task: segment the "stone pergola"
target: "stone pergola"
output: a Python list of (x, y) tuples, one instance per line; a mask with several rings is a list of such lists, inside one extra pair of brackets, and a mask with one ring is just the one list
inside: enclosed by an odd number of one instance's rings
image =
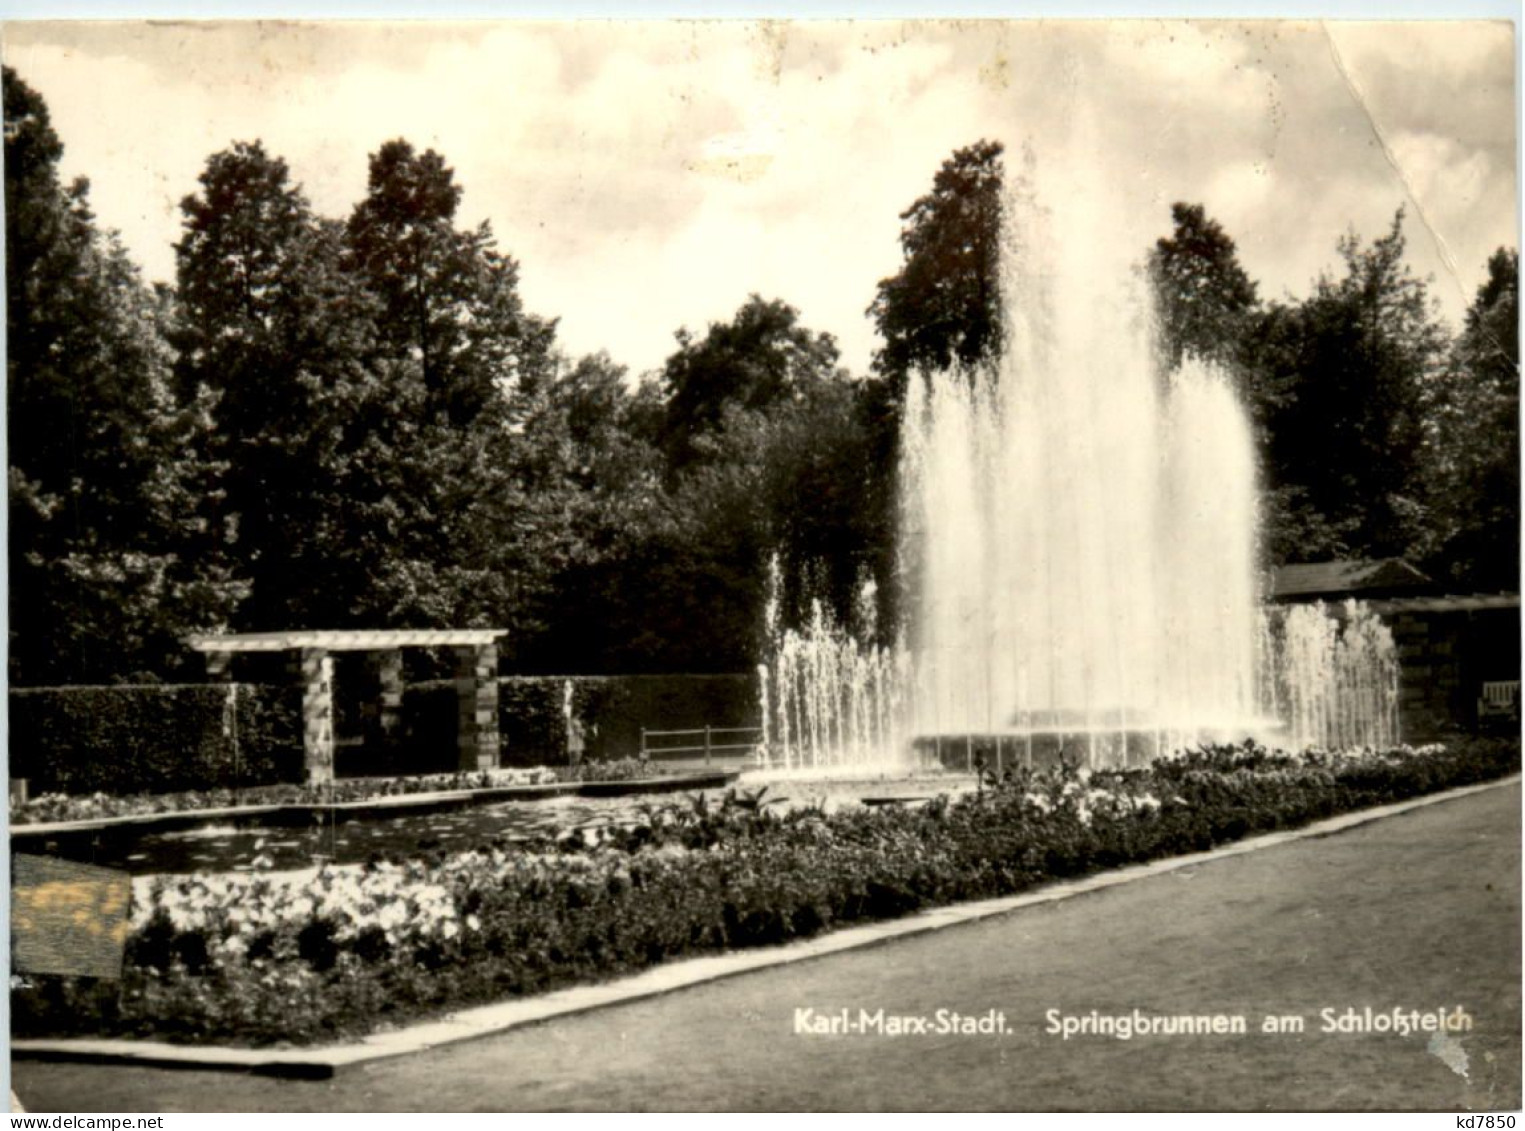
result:
[(455, 655), (455, 682), (459, 706), (458, 767), (469, 772), (499, 765), (497, 642), (507, 631), (500, 629), (414, 630), (312, 630), (220, 635), (199, 635), (188, 638), (188, 646), (204, 655), (209, 681), (230, 681), (232, 657), (240, 653), (290, 653), (289, 666), (301, 681), (305, 778), (310, 783), (329, 782), (334, 777), (333, 684), (333, 652), (360, 652), (370, 654), (380, 688), (380, 726), (383, 734), (395, 735), (399, 729), (403, 687), (402, 649), (448, 647)]

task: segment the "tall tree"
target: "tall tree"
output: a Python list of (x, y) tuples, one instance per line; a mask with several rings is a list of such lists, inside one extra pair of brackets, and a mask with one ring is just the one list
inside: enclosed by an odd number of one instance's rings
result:
[(571, 527), (577, 485), (565, 468), (558, 434), (543, 427), (547, 394), (554, 381), (553, 326), (524, 312), (515, 291), (515, 265), (494, 251), (486, 228), (461, 234), (450, 223), (460, 194), (442, 161), (398, 141), (372, 159), (371, 191), (346, 225), (315, 216), (285, 165), (257, 143), (241, 143), (209, 160), (199, 193), (185, 200), (186, 233), (180, 244), (182, 382), (213, 394), (226, 464), (226, 530), (255, 587), (241, 619), (245, 627), (503, 625), (528, 640), (544, 629), (545, 593), (576, 544)]
[(680, 471), (712, 450), (729, 408), (751, 413), (766, 412), (776, 405), (803, 398), (813, 385), (835, 377), (839, 355), (834, 339), (828, 334), (814, 333), (798, 324), (798, 311), (779, 300), (765, 301), (754, 293), (727, 323), (712, 323), (704, 338), (697, 338), (684, 328), (676, 334), (679, 349), (668, 358), (662, 372), (667, 397), (662, 439), (673, 471)]
[(206, 405), (176, 397), (170, 377), (164, 303), (142, 281), (113, 235), (99, 231), (88, 207), (88, 184), (61, 185), (57, 167), (63, 151), (41, 97), (7, 67), (4, 72), (7, 299), (8, 446), (10, 498), (11, 678), (18, 682), (96, 680), (169, 674), (186, 658), (182, 634), (223, 624), (242, 588), (232, 580), (205, 519), (203, 489), (211, 469), (205, 460)]
[(351, 623), (365, 608), (366, 579), (388, 553), (397, 522), (396, 446), (410, 434), (408, 366), (383, 364), (375, 344), (375, 305), (343, 269), (343, 227), (315, 216), (284, 162), (256, 143), (239, 143), (210, 157), (200, 178), (201, 191), (183, 200), (184, 235), (177, 247), (181, 387), (208, 391), (213, 399), (224, 494), (223, 530), (254, 590), (240, 615), (245, 627), (273, 628)]
[(377, 588), (388, 620), (399, 623), (495, 624), (514, 628), (516, 642), (532, 641), (547, 630), (547, 594), (575, 545), (570, 483), (559, 460), (559, 440), (540, 431), (559, 363), (554, 348), (555, 323), (526, 312), (519, 295), (517, 261), (497, 250), (489, 224), (465, 231), (455, 226), (462, 193), (443, 157), (399, 139), (385, 143), (370, 159), (367, 197), (355, 207), (346, 226), (350, 265), (379, 304), (380, 343), (387, 358), (418, 371), (423, 397), (416, 419), (418, 435), (406, 465), (419, 507)]
[(1467, 312), (1464, 327), (1433, 400), (1425, 466), (1432, 501), (1431, 520), (1438, 529), (1438, 544), (1430, 566), (1435, 574), (1461, 586), (1485, 590), (1514, 590), (1519, 584), (1520, 489), (1518, 252), (1500, 247), (1488, 261), (1488, 276)]
[(900, 390), (913, 369), (945, 369), (955, 365), (972, 366), (1000, 355), (1002, 327), (999, 285), (1002, 199), (1005, 172), (1002, 143), (983, 140), (954, 152), (935, 174), (932, 191), (916, 200), (901, 216), (902, 228), (900, 239), (904, 260), (899, 273), (878, 283), (876, 298), (868, 310), (884, 342), (875, 355), (874, 368)]
[(498, 251), (487, 223), (469, 232), (456, 229), (455, 218), (463, 193), (442, 157), (431, 150), (419, 154), (402, 139), (387, 142), (370, 158), (368, 193), (349, 219), (349, 243), (356, 267), (382, 302), (381, 327), (394, 355), (415, 360), (421, 368), (430, 413), (462, 426), (499, 401), (499, 391), (519, 380), (542, 378), (550, 371), (554, 324), (525, 313), (517, 291), (518, 263)]
[[(637, 552), (643, 565), (635, 581), (647, 630), (637, 635), (646, 651), (634, 661), (649, 667), (744, 670), (757, 661), (763, 627), (768, 560), (776, 553), (783, 559), (790, 588), (785, 597), (795, 610), (817, 596), (847, 612), (853, 582), (870, 552), (867, 546), (869, 439), (860, 405), (862, 391), (838, 365), (835, 340), (802, 326), (793, 307), (752, 296), (729, 322), (713, 324), (702, 338), (684, 331), (662, 374), (666, 405), (659, 435), (668, 461), (666, 488), (650, 520), (652, 536)], [(807, 575), (821, 584), (805, 594)]]
[(896, 607), (896, 487), (902, 411), (907, 383), (914, 372), (983, 365), (999, 357), (1004, 345), (1000, 281), (1003, 207), (1007, 176), (1002, 143), (985, 139), (955, 151), (934, 174), (932, 188), (900, 214), (902, 263), (896, 274), (880, 281), (869, 310), (882, 342), (872, 361), (877, 380), (866, 383), (859, 398), (859, 414), (869, 438), (868, 469), (860, 521), (870, 542), (871, 573), (878, 582), (880, 606), (877, 622), (885, 634), (893, 634), (901, 612)]
[(1172, 207), (1173, 235), (1158, 240), (1150, 256), (1148, 268), (1155, 295), (1160, 328), (1160, 346), (1166, 366), (1174, 367), (1187, 354), (1234, 366), (1240, 361), (1241, 343), (1249, 317), (1259, 304), (1255, 285), (1238, 261), (1236, 245), (1217, 221), (1208, 217), (1200, 204), (1175, 203)]
[(1401, 209), (1387, 234), (1366, 247), (1352, 234), (1339, 243), (1344, 276), (1320, 278), (1308, 300), (1284, 316), (1272, 363), (1280, 369), (1272, 378), (1290, 391), (1288, 400), (1271, 418), (1271, 487), (1300, 493), (1301, 500), (1335, 534), (1342, 552), (1363, 557), (1423, 553), (1428, 542), (1422, 508), (1423, 485), (1419, 459), (1428, 394), (1445, 358), (1447, 340), (1424, 281), (1414, 276), (1405, 263)]

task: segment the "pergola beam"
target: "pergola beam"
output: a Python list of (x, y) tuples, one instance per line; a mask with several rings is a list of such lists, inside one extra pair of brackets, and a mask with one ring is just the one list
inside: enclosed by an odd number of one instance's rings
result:
[(490, 645), (506, 634), (506, 629), (401, 629), (397, 630), (301, 630), (277, 632), (209, 635), (194, 635), (186, 638), (190, 649), (207, 654), (275, 652), (313, 648), (329, 651), (378, 651), (414, 647), (481, 647)]
[(228, 681), (233, 654), (291, 652), (290, 666), (303, 687), (302, 715), (305, 776), (309, 783), (331, 782), (334, 774), (333, 652), (376, 652), (374, 664), (379, 693), (379, 730), (390, 739), (398, 735), (403, 687), (401, 649), (411, 647), (449, 647), (455, 654), (458, 704), (458, 767), (474, 771), (498, 766), (501, 742), (498, 729), (497, 640), (507, 632), (501, 629), (451, 629), (443, 630), (299, 630), (284, 632), (191, 636), (188, 645), (205, 656), (209, 680)]

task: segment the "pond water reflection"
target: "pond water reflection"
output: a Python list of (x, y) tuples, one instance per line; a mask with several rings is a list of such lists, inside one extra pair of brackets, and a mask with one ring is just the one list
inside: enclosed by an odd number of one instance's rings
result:
[[(709, 790), (608, 798), (570, 796), (495, 803), (456, 811), (361, 817), (338, 821), (316, 812), (310, 825), (293, 827), (239, 827), (225, 821), (197, 828), (145, 833), (127, 829), (15, 842), (13, 851), (48, 854), (137, 874), (249, 871), (261, 856), (276, 870), (296, 870), (324, 863), (359, 864), (373, 859), (414, 857), (422, 854), (459, 852), (500, 839), (519, 840), (640, 822), (649, 807), (692, 804), (701, 796), (718, 803), (726, 791)], [(764, 800), (773, 799), (783, 809), (823, 803), (828, 811), (868, 799), (904, 798), (914, 800), (973, 788), (970, 778), (949, 775), (935, 778), (845, 781), (744, 782), (739, 789), (749, 795), (766, 786)]]

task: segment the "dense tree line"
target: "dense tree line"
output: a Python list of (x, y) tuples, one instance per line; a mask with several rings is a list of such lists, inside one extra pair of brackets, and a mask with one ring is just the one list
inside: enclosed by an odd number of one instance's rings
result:
[[(989, 141), (956, 152), (902, 217), (903, 268), (880, 284), (869, 309), (884, 342), (868, 375), (846, 373), (831, 335), (804, 326), (787, 302), (754, 295), (727, 321), (681, 330), (662, 369), (635, 378), (607, 355), (572, 358), (558, 345), (555, 320), (524, 309), (515, 259), (498, 248), (490, 228), (459, 225), (460, 186), (442, 155), (393, 139), (371, 155), (366, 194), (345, 218), (317, 215), (283, 161), (255, 140), (212, 154), (183, 206), (175, 285), (151, 287), (90, 212), (88, 184), (60, 181), (61, 147), (41, 98), (7, 68), (4, 75), (12, 682), (29, 683), (187, 677), (187, 632), (315, 627), (496, 626), (508, 629), (508, 662), (522, 671), (747, 671), (760, 655), (770, 559), (781, 561), (783, 618), (799, 620), (818, 597), (846, 618), (863, 577), (879, 580), (881, 632), (894, 626), (894, 468), (905, 385), (928, 368), (989, 364), (1003, 348), (999, 283), (1004, 151)], [(1147, 265), (1159, 296), (1161, 371), (1189, 352), (1220, 362), (1240, 381), (1263, 443), (1271, 555), (1285, 561), (1345, 554), (1409, 553), (1459, 586), (1512, 586), (1517, 569), (1517, 256), (1500, 251), (1456, 341), (1435, 320), (1424, 285), (1404, 267), (1401, 216), (1382, 240), (1340, 244), (1341, 273), (1319, 280), (1305, 302), (1263, 302), (1224, 231), (1197, 206), (1180, 205)]]
[(1515, 590), (1519, 576), (1518, 259), (1515, 251), (1500, 249), (1488, 263), (1489, 276), (1466, 313), (1464, 330), (1454, 341), (1437, 315), (1427, 285), (1406, 266), (1402, 209), (1386, 234), (1368, 244), (1349, 234), (1338, 243), (1339, 271), (1320, 276), (1304, 301), (1264, 302), (1237, 260), (1234, 242), (1199, 206), (1179, 204), (1173, 209), (1174, 232), (1158, 241), (1148, 263), (1159, 309), (1161, 351), (1167, 363), (1189, 352), (1223, 364), (1232, 372), (1251, 411), (1260, 442), (1267, 557), (1274, 563), (1403, 555), (1452, 589)]
[(6, 71), (4, 86), (5, 148), (11, 678), (17, 680), (99, 679), (131, 672), (184, 650), (177, 637), (193, 627), (224, 622), (249, 592), (213, 528), (213, 510), (223, 472), (212, 453), (212, 399), (198, 391), (182, 397), (173, 384), (173, 351), (167, 338), (172, 298), (145, 288), (121, 247), (93, 223), (86, 182), (61, 183), (56, 166), (63, 151), (41, 99)]

